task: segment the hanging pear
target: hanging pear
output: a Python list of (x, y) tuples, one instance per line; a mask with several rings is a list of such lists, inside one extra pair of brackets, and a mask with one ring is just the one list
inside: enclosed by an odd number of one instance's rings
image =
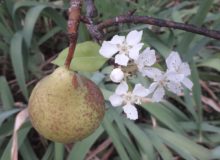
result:
[(34, 88), (30, 97), (29, 104), (28, 108), (31, 121), (35, 129), (42, 135), (46, 138), (53, 141), (64, 143), (69, 143), (81, 140), (93, 133), (100, 123), (103, 118), (105, 110), (104, 101), (103, 95), (97, 86), (90, 80), (64, 67), (59, 67), (51, 74), (42, 79)]

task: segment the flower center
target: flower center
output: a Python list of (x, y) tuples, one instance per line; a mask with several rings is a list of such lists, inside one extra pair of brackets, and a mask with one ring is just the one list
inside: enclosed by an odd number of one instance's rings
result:
[(129, 54), (129, 49), (133, 48), (125, 43), (124, 43), (120, 45), (117, 45), (118, 49), (119, 47), (119, 52), (127, 55)]
[(140, 104), (141, 102), (140, 97), (134, 95), (130, 92), (127, 92), (127, 93), (123, 95), (123, 99), (125, 103), (130, 103), (135, 104), (133, 103), (137, 104)]

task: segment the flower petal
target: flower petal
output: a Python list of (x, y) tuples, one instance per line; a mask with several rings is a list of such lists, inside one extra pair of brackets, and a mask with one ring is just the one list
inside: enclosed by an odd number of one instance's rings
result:
[(115, 93), (118, 95), (122, 95), (126, 93), (127, 93), (128, 89), (128, 86), (126, 82), (124, 81), (120, 83), (117, 87)]
[(122, 68), (117, 68), (113, 69), (110, 75), (110, 79), (114, 82), (118, 83), (122, 81), (124, 77), (124, 74), (122, 70), (120, 69)]
[(186, 76), (182, 82), (184, 86), (190, 90), (192, 90), (193, 84), (191, 80), (188, 78)]
[(144, 63), (144, 66), (152, 66), (156, 61), (155, 49), (154, 51), (152, 48), (152, 51), (149, 47), (147, 48), (140, 54), (139, 58), (140, 62)]
[(126, 55), (122, 54), (117, 54), (115, 57), (115, 63), (116, 63), (123, 66), (127, 66), (129, 59)]
[(104, 41), (99, 51), (99, 53), (103, 56), (107, 58), (111, 58), (113, 55), (119, 51), (116, 45), (112, 44), (108, 43), (110, 42)]
[(148, 89), (150, 93), (154, 92), (158, 85), (158, 82), (153, 82), (149, 87), (149, 89)]
[(138, 44), (141, 40), (143, 32), (144, 31), (140, 31), (134, 30), (130, 32), (129, 32), (126, 38), (126, 40), (127, 44), (132, 46)]
[(139, 56), (139, 53), (144, 44), (142, 43), (140, 43), (136, 45), (130, 49), (129, 50), (129, 57), (134, 60), (137, 60)]
[(175, 71), (177, 71), (182, 62), (178, 53), (179, 52), (176, 52), (172, 51), (168, 57), (166, 59), (166, 64), (168, 68), (168, 70)]
[(132, 94), (133, 94), (140, 97), (145, 97), (149, 94), (149, 90), (144, 87), (144, 86), (140, 84), (136, 84), (133, 90)]
[(168, 90), (178, 95), (181, 95), (183, 88), (181, 84), (182, 83), (177, 83), (173, 82), (169, 81), (171, 82), (166, 83), (166, 86)]
[(120, 36), (116, 35), (112, 37), (114, 38), (110, 39), (112, 40), (108, 42), (110, 43), (113, 44), (122, 44), (125, 40), (125, 36)]
[(162, 79), (163, 77), (163, 72), (160, 70), (156, 68), (152, 67), (145, 67), (141, 69), (143, 70), (139, 71), (144, 75), (142, 76), (146, 76), (154, 80), (154, 81), (158, 81)]
[(153, 102), (160, 102), (163, 98), (165, 94), (165, 91), (163, 87), (161, 86), (159, 86), (155, 91), (153, 94), (152, 98)]
[(122, 105), (123, 101), (123, 98), (120, 96), (116, 94), (114, 94), (110, 96), (109, 99), (109, 100), (113, 107), (114, 105), (114, 107)]
[(191, 73), (191, 71), (188, 63), (182, 63), (179, 68), (178, 72), (185, 75), (185, 76), (189, 76)]
[(180, 74), (174, 71), (167, 71), (165, 74), (167, 80), (169, 80), (177, 83), (182, 81), (184, 78), (185, 77), (184, 74)]
[(123, 109), (127, 117), (128, 118), (132, 120), (134, 120), (138, 119), (138, 114), (137, 110), (135, 106), (129, 103), (127, 104), (124, 106), (123, 105)]

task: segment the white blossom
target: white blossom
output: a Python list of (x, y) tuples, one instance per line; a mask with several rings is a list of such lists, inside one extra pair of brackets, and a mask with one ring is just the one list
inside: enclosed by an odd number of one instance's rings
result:
[(178, 83), (179, 82), (180, 82), (187, 88), (191, 90), (193, 85), (192, 81), (186, 76), (192, 75), (191, 74), (190, 68), (188, 63), (182, 61), (178, 53), (173, 51), (173, 52), (169, 53), (171, 54), (166, 58), (166, 64), (168, 68), (167, 71), (170, 74), (169, 79), (170, 80)]
[(149, 76), (155, 81), (150, 85), (149, 90), (151, 94), (152, 92), (152, 101), (156, 102), (160, 102), (163, 98), (165, 94), (165, 89), (166, 89), (178, 95), (180, 95), (182, 92), (182, 88), (183, 90), (181, 83), (175, 82), (176, 81), (171, 81), (169, 77), (170, 75), (170, 73), (168, 72), (165, 73), (156, 68), (153, 68), (150, 73), (150, 70), (149, 72)]
[(130, 32), (129, 32), (127, 36), (120, 36), (116, 35), (109, 41), (104, 41), (99, 51), (101, 55), (107, 58), (111, 58), (112, 56), (116, 54), (115, 59), (115, 63), (116, 63), (123, 66), (127, 66), (128, 63), (130, 59), (135, 60), (137, 60), (139, 55), (139, 51), (140, 51), (143, 45), (143, 43), (140, 43), (142, 37), (143, 31), (139, 31), (135, 30)]
[(120, 83), (116, 89), (115, 93), (109, 97), (110, 103), (111, 101), (112, 106), (118, 106), (123, 105), (123, 109), (125, 113), (129, 119), (136, 120), (138, 117), (138, 113), (136, 107), (133, 105), (136, 104), (141, 104), (141, 100), (142, 98), (147, 96), (149, 93), (148, 89), (147, 89), (143, 86), (140, 84), (136, 84), (132, 92), (129, 91), (129, 88), (126, 82), (124, 81)]
[(120, 69), (122, 68), (116, 68), (114, 69), (113, 69), (110, 75), (110, 79), (114, 82), (118, 83), (122, 81), (124, 77), (124, 72)]
[(143, 76), (147, 76), (149, 77), (148, 73), (149, 74), (151, 72), (152, 68), (151, 66), (154, 64), (155, 64), (156, 60), (155, 50), (151, 49), (149, 47), (147, 48), (140, 54), (138, 58), (135, 62), (138, 68), (139, 72), (141, 72)]

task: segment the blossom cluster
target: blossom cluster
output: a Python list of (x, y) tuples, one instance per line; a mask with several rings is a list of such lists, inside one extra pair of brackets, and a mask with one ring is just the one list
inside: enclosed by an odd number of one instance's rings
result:
[[(190, 67), (188, 63), (182, 61), (178, 52), (172, 51), (169, 55), (165, 60), (167, 68), (166, 71), (161, 71), (158, 67), (154, 67), (157, 61), (155, 50), (148, 47), (143, 50), (144, 43), (141, 43), (143, 32), (136, 30), (129, 32), (127, 36), (122, 36), (116, 35), (109, 41), (104, 41), (99, 51), (101, 55), (107, 58), (114, 58), (115, 65), (116, 67), (112, 70), (110, 74), (110, 78), (113, 82), (118, 83), (117, 87), (114, 94), (109, 97), (109, 100), (112, 106), (122, 106), (125, 113), (129, 119), (134, 120), (138, 119), (138, 113), (135, 104), (139, 105), (147, 101), (155, 102), (159, 102), (163, 100), (166, 90), (174, 93), (178, 95), (182, 94), (184, 87), (188, 88), (190, 90), (192, 89), (193, 85), (192, 81), (187, 77), (191, 75)], [(143, 86), (141, 83), (135, 84), (134, 88), (132, 91), (129, 89), (129, 85), (128, 80), (131, 75), (140, 72), (142, 76), (148, 78), (153, 82), (147, 87)]]

